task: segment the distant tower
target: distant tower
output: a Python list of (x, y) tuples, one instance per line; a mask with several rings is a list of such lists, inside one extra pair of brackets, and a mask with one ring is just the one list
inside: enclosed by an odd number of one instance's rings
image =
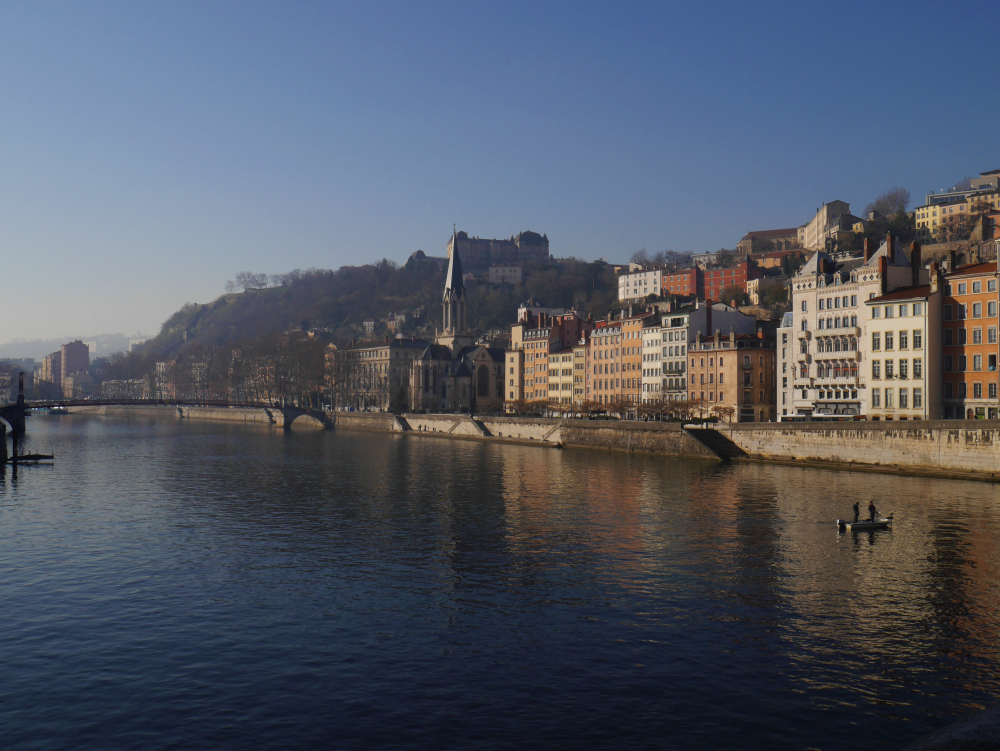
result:
[(472, 337), (467, 333), (466, 304), (466, 293), (462, 276), (462, 268), (457, 245), (457, 231), (453, 236), (453, 250), (449, 262), (442, 302), (443, 310), (443, 329), (441, 334), (437, 339), (438, 343), (449, 347), (454, 352), (464, 346), (472, 345)]

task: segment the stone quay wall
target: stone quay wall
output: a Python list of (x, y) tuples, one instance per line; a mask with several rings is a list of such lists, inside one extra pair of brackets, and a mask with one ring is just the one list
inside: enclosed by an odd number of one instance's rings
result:
[(893, 468), (931, 474), (970, 473), (1000, 479), (1000, 421), (962, 420), (943, 421), (820, 423), (740, 423), (718, 427), (718, 432), (731, 440), (753, 458), (807, 462), (865, 465), (875, 468)]
[(269, 424), (284, 428), (284, 414), (278, 409), (198, 407), (156, 405), (104, 405), (91, 407), (85, 406), (75, 406), (70, 409), (72, 414), (82, 414), (112, 416), (139, 416), (176, 419), (208, 420), (246, 423)]

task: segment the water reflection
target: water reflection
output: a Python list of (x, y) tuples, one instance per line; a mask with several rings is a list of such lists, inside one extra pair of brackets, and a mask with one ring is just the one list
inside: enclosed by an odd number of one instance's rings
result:
[[(223, 745), (269, 748), (340, 746), (674, 746), (688, 748), (892, 748), (998, 697), (997, 511), (993, 485), (754, 465), (722, 466), (708, 462), (374, 434), (284, 433), (270, 428), (148, 421), (57, 418), (33, 421), (31, 439), (57, 454), (56, 466), (0, 483), (0, 563), (8, 574), (1, 584), (0, 658), (8, 688), (0, 687), (0, 721), (25, 743), (44, 723), (55, 747), (100, 737), (113, 748), (145, 734), (178, 746)], [(871, 499), (897, 516), (893, 532), (838, 534), (834, 520)]]

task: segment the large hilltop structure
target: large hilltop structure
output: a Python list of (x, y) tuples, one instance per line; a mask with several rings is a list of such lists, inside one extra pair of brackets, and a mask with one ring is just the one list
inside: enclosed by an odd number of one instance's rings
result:
[(524, 231), (505, 240), (487, 239), (471, 237), (464, 231), (459, 231), (450, 238), (447, 245), (447, 254), (450, 259), (457, 246), (466, 267), (471, 270), (485, 270), (492, 266), (514, 266), (541, 262), (549, 259), (549, 241), (546, 235), (531, 231)]

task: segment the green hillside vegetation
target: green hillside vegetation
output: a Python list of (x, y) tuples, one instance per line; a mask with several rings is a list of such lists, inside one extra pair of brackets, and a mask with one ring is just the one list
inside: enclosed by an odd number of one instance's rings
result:
[[(173, 356), (192, 349), (228, 345), (291, 329), (324, 329), (338, 342), (361, 338), (364, 319), (384, 320), (391, 312), (424, 309), (418, 327), (406, 333), (433, 335), (434, 327), (441, 327), (441, 299), (445, 273), (435, 262), (412, 259), (403, 267), (385, 259), (377, 263), (330, 270), (313, 269), (280, 275), (275, 286), (224, 295), (205, 305), (187, 303), (164, 323), (158, 336), (144, 346), (144, 353), (159, 356)], [(516, 319), (517, 306), (532, 296), (552, 307), (573, 307), (600, 317), (617, 307), (617, 279), (609, 266), (602, 261), (586, 262), (571, 258), (553, 261), (534, 270), (522, 285), (491, 284), (478, 280), (468, 285), (468, 319), (477, 330), (507, 329)], [(378, 326), (375, 335), (385, 335), (384, 326)]]

